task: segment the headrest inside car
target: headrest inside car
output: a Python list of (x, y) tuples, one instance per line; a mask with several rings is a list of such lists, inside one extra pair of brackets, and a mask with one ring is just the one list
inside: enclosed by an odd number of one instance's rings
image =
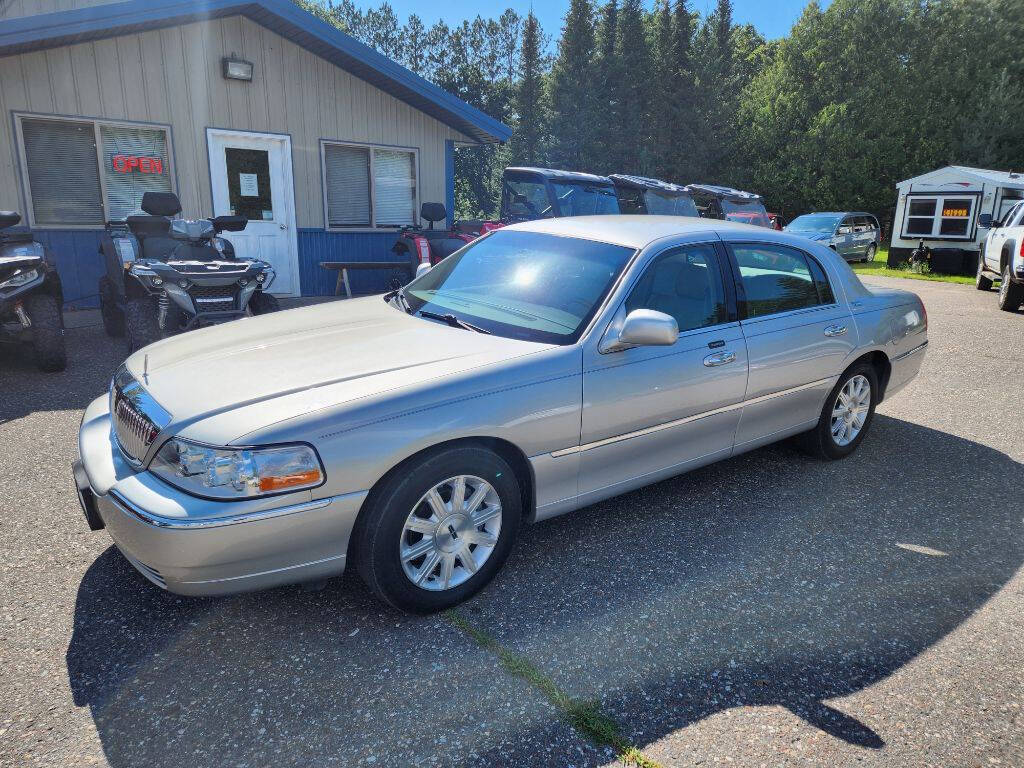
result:
[(141, 208), (146, 213), (157, 216), (173, 216), (181, 212), (182, 208), (179, 200), (175, 194), (170, 192), (145, 192), (142, 199)]
[(427, 221), (432, 223), (441, 221), (447, 219), (447, 214), (445, 206), (441, 203), (431, 202), (424, 202), (421, 207), (421, 217)]
[(11, 227), (19, 223), (21, 217), (19, 213), (11, 211), (0, 211), (0, 229)]

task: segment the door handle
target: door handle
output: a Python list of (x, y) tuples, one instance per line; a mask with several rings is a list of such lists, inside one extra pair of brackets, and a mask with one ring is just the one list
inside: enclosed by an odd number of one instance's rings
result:
[(736, 360), (736, 356), (735, 352), (727, 350), (719, 353), (711, 354), (705, 357), (703, 361), (704, 366), (709, 367), (715, 367), (731, 363)]
[(287, 229), (287, 225), (283, 224), (280, 224), (279, 227), (281, 230), (285, 230)]
[(824, 329), (824, 335), (830, 337), (835, 337), (845, 335), (848, 330), (846, 326), (838, 325), (830, 325)]

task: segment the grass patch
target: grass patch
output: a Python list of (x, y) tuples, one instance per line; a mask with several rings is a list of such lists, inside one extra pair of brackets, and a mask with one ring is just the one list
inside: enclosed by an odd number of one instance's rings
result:
[(876, 253), (874, 261), (865, 263), (851, 263), (850, 265), (858, 275), (866, 275), (888, 277), (897, 277), (920, 280), (944, 282), (968, 285), (974, 285), (974, 278), (970, 276), (958, 275), (949, 275), (926, 272), (917, 272), (906, 269), (892, 269), (887, 266), (888, 249), (879, 249)]
[(528, 683), (545, 696), (551, 704), (559, 710), (568, 723), (598, 746), (607, 746), (615, 750), (621, 763), (639, 768), (661, 768), (660, 764), (647, 757), (637, 748), (625, 739), (618, 724), (611, 718), (601, 712), (597, 702), (587, 702), (574, 699), (559, 688), (556, 683), (528, 659), (517, 655), (504, 648), (490, 635), (474, 626), (465, 618), (454, 611), (448, 611), (443, 615), (454, 627), (464, 633), (480, 647), (496, 656), (506, 672)]

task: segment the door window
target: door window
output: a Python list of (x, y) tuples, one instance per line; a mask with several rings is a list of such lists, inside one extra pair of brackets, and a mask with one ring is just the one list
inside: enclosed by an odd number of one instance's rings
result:
[(763, 244), (739, 244), (731, 247), (738, 266), (745, 297), (747, 319), (834, 303), (834, 297), (823, 270), (818, 264), (800, 251), (782, 246)]
[(658, 256), (646, 269), (626, 301), (627, 312), (642, 308), (662, 312), (676, 318), (680, 333), (726, 322), (727, 310), (722, 280), (714, 247), (708, 243), (676, 249)]
[(227, 147), (225, 151), (230, 213), (243, 216), (250, 220), (274, 220), (274, 215), (271, 185), (269, 151), (261, 149)]

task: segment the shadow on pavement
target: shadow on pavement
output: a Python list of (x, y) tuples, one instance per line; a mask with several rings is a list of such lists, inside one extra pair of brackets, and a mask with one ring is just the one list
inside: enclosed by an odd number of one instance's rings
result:
[[(573, 696), (597, 700), (640, 748), (717, 712), (739, 706), (780, 705), (840, 740), (867, 748), (884, 748), (887, 735), (827, 701), (879, 682), (955, 629), (1011, 577), (1024, 559), (1019, 523), (1019, 463), (988, 447), (878, 414), (870, 438), (846, 462), (815, 463), (783, 446), (758, 451), (528, 529), (498, 581), (459, 612), (513, 652), (527, 656)], [(379, 606), (351, 575), (314, 594), (290, 588), (217, 600), (178, 599), (147, 584), (111, 547), (91, 566), (80, 587), (67, 663), (76, 703), (90, 708), (107, 757), (113, 765), (351, 765), (373, 756), (378, 765), (439, 764), (593, 765), (610, 756), (567, 739), (553, 712), (441, 619), (404, 617)], [(929, 555), (898, 544), (946, 553)]]

